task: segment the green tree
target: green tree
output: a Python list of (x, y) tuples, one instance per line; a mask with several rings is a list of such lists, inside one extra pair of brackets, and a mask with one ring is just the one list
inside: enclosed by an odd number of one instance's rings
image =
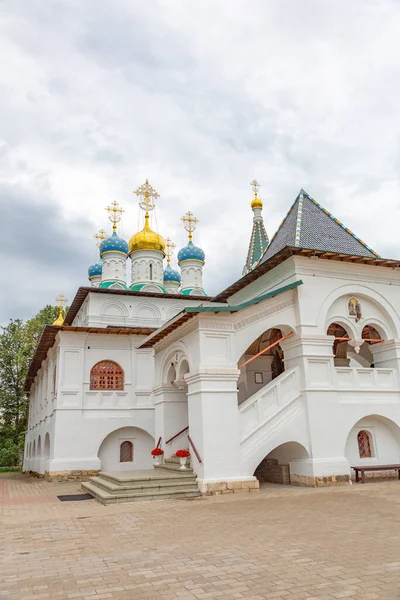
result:
[(8, 325), (2, 328), (0, 336), (0, 404), (2, 437), (11, 438), (18, 447), (19, 437), (25, 429), (28, 409), (28, 402), (24, 387), (24, 382), (31, 352), (31, 346), (28, 341), (26, 333), (26, 328), (20, 319), (10, 321)]
[(43, 328), (47, 324), (52, 324), (57, 317), (59, 311), (58, 307), (47, 305), (33, 317), (24, 323), (21, 319), (11, 320), (7, 326), (1, 327), (0, 338), (0, 466), (11, 466), (18, 463), (18, 452), (23, 449), (23, 434), (27, 426), (29, 406), (29, 400), (24, 388), (24, 384), (30, 360), (34, 353)]

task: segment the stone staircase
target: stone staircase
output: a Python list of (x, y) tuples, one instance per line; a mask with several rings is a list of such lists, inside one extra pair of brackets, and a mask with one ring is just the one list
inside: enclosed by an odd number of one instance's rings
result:
[(152, 470), (136, 470), (106, 473), (101, 471), (97, 476), (89, 478), (88, 482), (83, 482), (81, 486), (83, 491), (90, 494), (101, 503), (105, 505), (122, 502), (131, 502), (151, 500), (160, 500), (178, 498), (193, 498), (201, 496), (196, 480), (196, 476), (191, 468), (184, 470), (179, 469), (179, 459), (173, 458), (165, 460), (163, 465), (155, 465)]

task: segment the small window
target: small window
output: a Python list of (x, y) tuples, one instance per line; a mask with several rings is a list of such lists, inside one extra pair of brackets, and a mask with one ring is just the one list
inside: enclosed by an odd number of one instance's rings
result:
[(150, 275), (149, 278), (152, 282), (153, 278), (153, 265), (154, 264), (150, 263), (149, 267), (149, 271)]
[(124, 376), (122, 368), (116, 362), (110, 361), (102, 361), (96, 364), (95, 364), (90, 373), (90, 390), (124, 390)]
[(132, 442), (128, 441), (125, 441), (121, 443), (120, 448), (120, 462), (133, 462), (133, 446)]
[(371, 443), (370, 436), (369, 432), (363, 430), (358, 433), (357, 438), (360, 458), (371, 458), (372, 456)]

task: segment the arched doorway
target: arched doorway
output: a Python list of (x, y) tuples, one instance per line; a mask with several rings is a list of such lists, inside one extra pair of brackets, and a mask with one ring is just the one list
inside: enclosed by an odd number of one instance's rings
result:
[(296, 460), (303, 460), (309, 458), (309, 453), (303, 445), (295, 441), (291, 441), (280, 445), (270, 452), (261, 462), (257, 467), (254, 474), (260, 482), (269, 483), (274, 483), (288, 485), (291, 483), (291, 470)]
[(151, 452), (155, 445), (154, 438), (148, 433), (142, 429), (137, 427), (126, 427), (115, 430), (107, 435), (99, 447), (98, 456), (101, 462), (101, 471), (111, 472), (125, 470), (152, 469), (153, 461)]
[(239, 359), (238, 366), (241, 372), (238, 381), (238, 402), (240, 404), (283, 373), (285, 369), (284, 360), (284, 352), (279, 342), (285, 336), (285, 332), (279, 327), (269, 329), (260, 335), (247, 349)]

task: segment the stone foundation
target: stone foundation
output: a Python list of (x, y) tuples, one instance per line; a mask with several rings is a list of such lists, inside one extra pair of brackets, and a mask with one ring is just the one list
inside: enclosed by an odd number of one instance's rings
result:
[(45, 478), (45, 480), (50, 481), (60, 482), (67, 481), (86, 481), (90, 477), (98, 475), (101, 470), (73, 470), (69, 471), (47, 472), (46, 471), (45, 475), (39, 475)]
[(280, 465), (276, 459), (269, 459), (265, 458), (260, 464), (255, 471), (255, 475), (259, 481), (263, 482), (267, 482), (280, 484), (285, 485), (290, 485), (291, 481), (290, 476), (290, 470), (289, 465)]
[(206, 488), (203, 493), (208, 496), (213, 496), (227, 494), (234, 494), (247, 492), (259, 492), (260, 485), (258, 480), (244, 481), (235, 481), (206, 483)]
[(340, 475), (318, 476), (320, 477), (310, 476), (297, 475), (291, 474), (291, 481), (292, 485), (314, 487), (323, 487), (340, 486), (349, 485), (350, 479), (350, 475)]

